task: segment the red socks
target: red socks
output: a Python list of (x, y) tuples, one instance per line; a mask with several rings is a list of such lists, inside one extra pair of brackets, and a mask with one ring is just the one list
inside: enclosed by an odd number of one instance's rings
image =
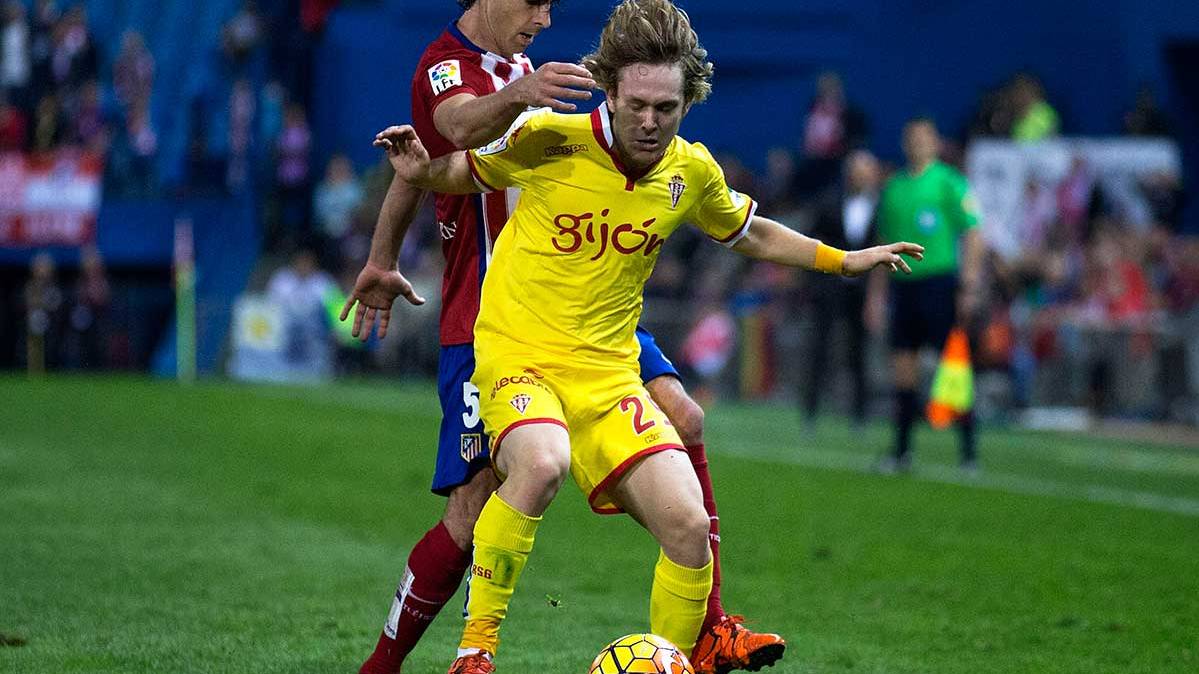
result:
[(454, 595), (471, 560), (471, 553), (458, 548), (443, 523), (439, 523), (427, 532), (411, 551), (385, 626), (373, 653), (360, 670), (360, 674), (394, 674), (411, 651), (447, 601)]
[(721, 601), (720, 590), (721, 579), (719, 520), (704, 445), (698, 444), (686, 448), (702, 490), (704, 507), (710, 518), (710, 526), (709, 541), (713, 558), (713, 585), (708, 601), (708, 607), (701, 633), (719, 621), (725, 614)]

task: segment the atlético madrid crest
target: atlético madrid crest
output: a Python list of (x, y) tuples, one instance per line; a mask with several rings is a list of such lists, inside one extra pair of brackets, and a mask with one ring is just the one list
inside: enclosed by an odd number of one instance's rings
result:
[(510, 400), (510, 404), (521, 414), (525, 414), (526, 409), (531, 401), (531, 396), (524, 393), (519, 393)]
[(480, 434), (461, 434), (460, 455), (464, 461), (470, 462), (479, 456), (482, 450), (482, 439)]
[(686, 187), (685, 183), (681, 175), (675, 173), (670, 180), (669, 184), (670, 196), (671, 194), (672, 209), (676, 208)]

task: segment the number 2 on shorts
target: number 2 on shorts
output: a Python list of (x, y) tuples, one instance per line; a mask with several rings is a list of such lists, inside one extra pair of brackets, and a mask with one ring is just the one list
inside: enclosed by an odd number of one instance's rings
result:
[(633, 430), (639, 436), (657, 424), (652, 419), (647, 422), (643, 420), (644, 410), (644, 406), (640, 399), (634, 396), (630, 396), (620, 400), (620, 407), (621, 411), (627, 413), (631, 407), (634, 408), (633, 417)]

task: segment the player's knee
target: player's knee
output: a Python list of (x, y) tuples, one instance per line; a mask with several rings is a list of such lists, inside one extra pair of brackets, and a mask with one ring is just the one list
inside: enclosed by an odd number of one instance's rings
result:
[(696, 562), (695, 566), (702, 566), (700, 559), (706, 556), (705, 551), (708, 547), (708, 539), (710, 528), (709, 517), (702, 507), (674, 509), (664, 527), (665, 534), (660, 543), (670, 557), (681, 563), (685, 560)]
[(685, 529), (688, 545), (694, 547), (699, 550), (706, 550), (709, 546), (709, 536), (711, 529), (709, 515), (701, 508), (693, 510), (687, 520)]
[(560, 452), (547, 449), (530, 455), (526, 460), (520, 470), (525, 480), (538, 488), (544, 493), (555, 493), (570, 473), (570, 457), (568, 452)]
[(689, 398), (684, 397), (677, 408), (671, 419), (684, 445), (689, 447), (703, 443), (704, 420), (705, 414), (702, 407)]

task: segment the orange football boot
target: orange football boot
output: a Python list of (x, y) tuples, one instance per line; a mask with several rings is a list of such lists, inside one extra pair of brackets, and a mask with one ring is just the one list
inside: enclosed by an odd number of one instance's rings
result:
[(495, 671), (495, 667), (492, 663), (487, 654), (483, 652), (478, 652), (468, 655), (462, 656), (456, 659), (449, 669), (448, 674), (491, 674)]
[(758, 671), (762, 668), (771, 666), (782, 657), (787, 644), (778, 634), (755, 633), (743, 626), (743, 616), (726, 616), (701, 634), (693, 651), (692, 664), (697, 674), (725, 674), (734, 670)]

